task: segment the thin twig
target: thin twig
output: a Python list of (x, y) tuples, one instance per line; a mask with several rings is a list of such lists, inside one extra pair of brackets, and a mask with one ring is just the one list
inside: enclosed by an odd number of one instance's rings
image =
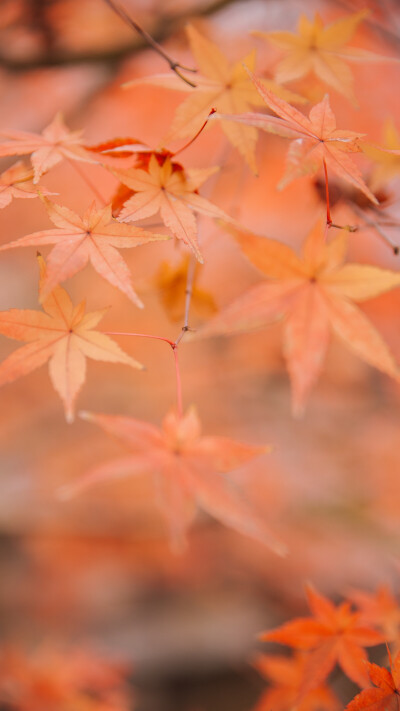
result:
[(393, 252), (397, 256), (400, 251), (400, 247), (392, 242), (388, 236), (384, 233), (379, 224), (367, 216), (363, 211), (359, 209), (357, 205), (352, 204), (352, 208), (356, 213), (365, 223), (367, 225), (373, 228), (379, 235), (386, 244), (390, 246)]
[(158, 340), (168, 343), (171, 347), (175, 347), (175, 342), (171, 341), (171, 340), (164, 337), (147, 334), (138, 333), (134, 332), (119, 332), (103, 331), (99, 331), (105, 335), (122, 336), (129, 336), (146, 338)]
[(180, 371), (178, 357), (178, 347), (175, 343), (172, 346), (175, 364), (176, 378), (177, 402), (177, 407), (178, 417), (182, 419), (183, 413), (182, 388)]
[(74, 161), (68, 158), (67, 159), (68, 162), (79, 175), (92, 191), (97, 198), (100, 202), (104, 206), (108, 204), (107, 202), (95, 185)]
[(171, 70), (175, 72), (179, 78), (191, 87), (196, 87), (196, 84), (183, 75), (180, 70), (195, 73), (198, 71), (192, 68), (187, 67), (172, 59), (154, 39), (148, 32), (143, 29), (128, 15), (126, 11), (113, 0), (103, 0), (122, 20), (136, 31), (154, 51), (156, 51), (168, 64)]

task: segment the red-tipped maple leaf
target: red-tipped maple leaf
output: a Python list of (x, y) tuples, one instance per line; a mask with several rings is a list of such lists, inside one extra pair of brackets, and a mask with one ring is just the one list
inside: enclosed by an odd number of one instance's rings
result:
[(185, 170), (180, 164), (172, 160), (172, 155), (167, 152), (161, 153), (154, 152), (146, 156), (145, 164), (141, 167), (123, 171), (113, 171), (117, 178), (130, 189), (131, 197), (124, 202), (122, 209), (118, 216), (118, 221), (127, 222), (147, 218), (159, 212), (163, 221), (172, 234), (190, 247), (199, 261), (204, 262), (197, 241), (197, 227), (194, 212), (200, 213), (210, 217), (226, 219), (230, 219), (223, 211), (198, 194), (198, 188), (219, 168)]
[(346, 707), (346, 711), (362, 711), (367, 708), (370, 711), (398, 711), (399, 707), (400, 687), (400, 653), (398, 653), (393, 664), (390, 657), (390, 663), (391, 667), (390, 671), (385, 668), (372, 663), (367, 662), (367, 668), (370, 680), (378, 688), (373, 688), (365, 689), (354, 698)]
[(400, 285), (400, 273), (370, 265), (356, 264), (343, 264), (347, 243), (346, 231), (342, 230), (329, 242), (325, 242), (323, 225), (319, 221), (304, 242), (302, 259), (288, 246), (275, 240), (229, 229), (234, 235), (245, 255), (268, 279), (255, 286), (222, 311), (198, 332), (198, 337), (247, 331), (263, 327), (285, 316), (284, 335), (284, 352), (292, 384), (293, 409), (296, 414), (302, 413), (310, 391), (320, 374), (332, 331), (359, 357), (371, 365), (398, 379), (400, 374), (399, 367), (384, 341), (365, 315), (352, 303), (367, 300)]
[(276, 539), (262, 519), (241, 498), (222, 475), (269, 451), (269, 447), (244, 444), (224, 437), (202, 436), (199, 418), (192, 406), (182, 418), (171, 411), (164, 418), (161, 430), (151, 424), (128, 417), (89, 413), (82, 413), (82, 417), (96, 424), (128, 445), (133, 451), (129, 454), (96, 467), (75, 483), (65, 486), (61, 493), (67, 497), (100, 482), (146, 473), (155, 475), (158, 488), (158, 498), (168, 522), (174, 542), (181, 544), (184, 540), (185, 531), (195, 515), (196, 504), (223, 523), (266, 544), (275, 552), (282, 555), (285, 551), (284, 546)]
[[(40, 311), (11, 309), (0, 313), (0, 333), (14, 339), (28, 342), (23, 346), (6, 358), (0, 365), (0, 385), (12, 382), (38, 368), (49, 360), (49, 373), (53, 386), (63, 400), (67, 422), (73, 422), (75, 400), (85, 380), (86, 370), (86, 357), (107, 362), (123, 363), (132, 367), (142, 369), (142, 365), (128, 355), (108, 336), (94, 329), (108, 309), (85, 313), (85, 301), (74, 307), (67, 292), (62, 287), (56, 287), (41, 301), (45, 313)], [(46, 281), (46, 267), (43, 259), (39, 256), (40, 276), (40, 291)]]
[(34, 170), (34, 183), (38, 182), (41, 176), (64, 159), (77, 160), (92, 163), (98, 163), (95, 157), (86, 151), (81, 137), (82, 131), (70, 132), (64, 123), (62, 114), (58, 113), (50, 124), (39, 134), (16, 130), (0, 130), (0, 138), (9, 139), (0, 141), (0, 156), (25, 155), (31, 154), (31, 159)]
[(368, 686), (369, 682), (366, 667), (367, 657), (364, 647), (377, 645), (384, 641), (382, 635), (372, 627), (360, 624), (360, 614), (352, 611), (350, 602), (344, 602), (335, 607), (330, 600), (318, 593), (312, 586), (308, 585), (306, 589), (309, 606), (313, 614), (313, 617), (298, 618), (284, 624), (276, 629), (262, 634), (260, 638), (265, 641), (274, 641), (309, 653), (305, 659), (302, 682), (299, 693), (302, 695), (319, 686), (327, 678), (337, 662), (348, 677), (361, 687)]
[(364, 135), (352, 131), (337, 129), (335, 116), (330, 107), (328, 95), (312, 108), (308, 118), (288, 103), (264, 87), (260, 81), (249, 72), (259, 93), (269, 108), (276, 113), (279, 118), (257, 113), (250, 113), (230, 116), (214, 114), (210, 119), (231, 120), (255, 127), (274, 134), (293, 139), (288, 152), (286, 173), (277, 187), (282, 188), (295, 178), (309, 174), (314, 174), (324, 164), (341, 178), (361, 190), (373, 203), (377, 203), (377, 199), (365, 183), (358, 168), (348, 154), (362, 151), (359, 141)]
[(297, 653), (292, 657), (277, 655), (257, 655), (254, 665), (263, 677), (267, 679), (270, 685), (261, 696), (253, 710), (254, 711), (286, 711), (291, 708), (297, 711), (339, 711), (341, 705), (338, 699), (327, 685), (322, 684), (300, 696), (300, 691), (304, 678), (307, 657), (306, 653)]
[[(0, 209), (4, 208), (10, 204), (13, 198), (34, 198), (38, 197), (39, 186), (34, 186), (32, 182), (33, 174), (33, 170), (26, 165), (22, 161), (18, 161), (0, 175)], [(40, 191), (42, 195), (48, 195), (52, 194), (44, 188), (40, 186)]]
[(127, 711), (130, 706), (127, 686), (123, 678), (122, 670), (89, 651), (78, 649), (62, 649), (43, 646), (28, 654), (16, 648), (6, 647), (0, 651), (0, 705), (2, 709), (12, 709), (16, 711), (99, 711)]
[[(168, 143), (176, 138), (193, 135), (207, 118), (211, 109), (215, 108), (221, 113), (241, 113), (253, 106), (260, 106), (262, 103), (243, 65), (245, 65), (254, 70), (256, 57), (254, 51), (235, 63), (231, 64), (218, 46), (200, 33), (194, 26), (188, 25), (186, 30), (192, 52), (200, 71), (190, 78), (197, 84), (193, 88), (171, 73), (158, 75), (137, 79), (126, 83), (124, 87), (146, 84), (152, 84), (168, 89), (187, 92), (189, 95), (178, 109), (170, 131), (165, 140)], [(237, 125), (223, 121), (221, 126), (230, 143), (239, 150), (253, 172), (256, 172), (255, 151), (257, 133), (252, 127)], [(264, 85), (289, 101), (304, 103), (304, 98), (280, 86), (271, 80), (263, 79)]]
[(139, 227), (124, 225), (112, 218), (111, 205), (98, 209), (94, 205), (86, 211), (82, 218), (69, 209), (43, 198), (50, 220), (57, 227), (33, 233), (0, 247), (0, 251), (22, 247), (55, 244), (47, 259), (47, 272), (42, 287), (41, 298), (46, 298), (54, 287), (84, 268), (89, 261), (100, 275), (120, 290), (134, 303), (141, 308), (143, 305), (132, 286), (129, 269), (117, 249), (135, 247), (152, 241), (169, 239), (167, 235), (156, 234)]

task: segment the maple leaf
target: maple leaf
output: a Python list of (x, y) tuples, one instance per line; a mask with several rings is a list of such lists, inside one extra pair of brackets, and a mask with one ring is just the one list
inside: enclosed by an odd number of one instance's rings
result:
[(245, 255), (269, 279), (256, 285), (223, 310), (197, 333), (199, 337), (258, 329), (286, 316), (284, 328), (284, 350), (293, 390), (293, 412), (298, 415), (302, 413), (310, 391), (320, 374), (332, 331), (361, 359), (398, 380), (400, 372), (394, 358), (379, 334), (363, 313), (353, 302), (360, 302), (374, 297), (400, 285), (400, 273), (365, 264), (343, 264), (347, 243), (347, 236), (343, 230), (327, 244), (322, 223), (318, 222), (308, 236), (303, 247), (302, 259), (288, 246), (275, 240), (227, 228), (235, 237)]
[(337, 20), (328, 25), (324, 24), (319, 14), (315, 14), (313, 22), (309, 20), (303, 13), (299, 18), (297, 33), (285, 31), (278, 31), (266, 32), (254, 31), (253, 34), (267, 40), (282, 50), (285, 56), (277, 65), (275, 73), (275, 79), (279, 84), (299, 79), (313, 73), (325, 84), (330, 86), (354, 103), (353, 84), (353, 76), (345, 60), (350, 61), (394, 61), (391, 57), (380, 56), (368, 51), (358, 48), (347, 46), (361, 21), (369, 14), (369, 10), (362, 10), (354, 14)]
[(257, 113), (250, 113), (230, 116), (214, 114), (210, 119), (230, 120), (252, 126), (274, 134), (293, 139), (288, 152), (286, 173), (277, 188), (282, 188), (294, 179), (301, 176), (315, 173), (323, 165), (327, 166), (339, 177), (361, 190), (373, 203), (377, 204), (377, 200), (364, 181), (358, 168), (348, 154), (362, 151), (359, 141), (364, 135), (352, 131), (337, 129), (335, 116), (330, 106), (328, 95), (311, 109), (308, 118), (288, 103), (264, 87), (260, 81), (249, 72), (259, 93), (269, 108), (277, 114), (278, 118)]
[(34, 171), (34, 184), (38, 182), (41, 176), (64, 159), (77, 160), (92, 163), (99, 163), (96, 159), (85, 150), (81, 136), (83, 131), (70, 132), (64, 123), (62, 114), (58, 113), (50, 124), (39, 134), (16, 130), (0, 130), (0, 138), (10, 139), (0, 141), (0, 157), (6, 156), (31, 154), (31, 160)]
[(261, 675), (269, 681), (270, 685), (257, 702), (254, 711), (286, 711), (294, 708), (298, 711), (338, 711), (341, 707), (339, 700), (327, 685), (321, 684), (317, 687), (300, 696), (300, 691), (304, 678), (307, 656), (303, 653), (297, 653), (292, 657), (280, 655), (257, 655), (254, 665)]
[[(108, 336), (94, 329), (108, 309), (85, 313), (85, 301), (74, 307), (67, 292), (62, 287), (56, 287), (42, 301), (44, 313), (40, 311), (12, 309), (0, 313), (0, 333), (16, 340), (26, 341), (27, 345), (21, 347), (5, 359), (0, 365), (0, 385), (12, 382), (38, 368), (49, 360), (49, 373), (53, 386), (63, 400), (67, 422), (72, 422), (74, 418), (74, 406), (76, 398), (85, 380), (86, 364), (86, 357), (107, 362), (122, 363), (135, 368), (143, 369), (142, 365), (128, 355)], [(39, 255), (40, 277), (40, 293), (46, 283), (46, 269), (44, 259)]]
[(327, 678), (337, 662), (348, 677), (361, 687), (369, 685), (366, 669), (367, 656), (364, 647), (373, 646), (383, 642), (382, 635), (370, 626), (363, 626), (360, 622), (360, 614), (352, 611), (349, 602), (344, 602), (335, 607), (330, 600), (319, 593), (309, 584), (306, 591), (309, 606), (314, 616), (294, 619), (271, 631), (263, 633), (260, 638), (265, 641), (274, 641), (301, 650), (309, 652), (304, 662), (303, 680), (300, 686), (300, 694), (302, 695), (319, 686)]
[(113, 171), (114, 175), (134, 193), (123, 203), (123, 207), (118, 216), (118, 220), (124, 222), (146, 218), (160, 212), (162, 220), (175, 237), (181, 240), (190, 247), (198, 260), (203, 264), (203, 259), (197, 241), (197, 226), (193, 211), (211, 217), (230, 220), (229, 216), (206, 199), (197, 193), (198, 188), (212, 175), (219, 169), (216, 168), (184, 170), (180, 164), (171, 160), (171, 155), (153, 152), (148, 159), (146, 168), (135, 168), (125, 171)]
[(199, 419), (193, 406), (181, 418), (171, 410), (164, 419), (160, 429), (148, 423), (128, 417), (89, 413), (82, 413), (82, 417), (98, 425), (104, 430), (120, 439), (133, 450), (130, 454), (100, 465), (89, 472), (76, 482), (65, 486), (61, 493), (66, 498), (94, 485), (107, 480), (147, 473), (156, 476), (158, 499), (169, 524), (173, 541), (180, 546), (184, 540), (185, 530), (195, 515), (196, 504), (223, 523), (269, 546), (276, 554), (284, 555), (285, 547), (274, 536), (264, 522), (241, 498), (231, 487), (230, 483), (220, 474), (228, 472), (269, 451), (269, 447), (244, 444), (224, 437), (202, 436)]
[[(221, 113), (240, 113), (246, 111), (252, 106), (263, 105), (243, 66), (243, 64), (254, 70), (255, 65), (255, 51), (231, 65), (218, 46), (200, 33), (196, 28), (189, 24), (186, 29), (191, 50), (199, 69), (195, 76), (196, 87), (189, 86), (170, 73), (137, 79), (123, 84), (125, 88), (145, 83), (185, 92), (190, 94), (177, 110), (171, 129), (166, 139), (167, 143), (177, 138), (193, 135), (207, 118), (212, 108), (216, 108)], [(257, 172), (255, 160), (255, 147), (258, 133), (250, 126), (236, 126), (229, 122), (222, 121), (221, 127), (231, 144), (239, 150), (253, 172)], [(299, 103), (306, 102), (302, 97), (281, 87), (272, 80), (262, 80), (266, 86), (287, 100)]]
[(94, 204), (85, 213), (82, 218), (69, 209), (43, 198), (48, 215), (56, 228), (35, 232), (0, 247), (0, 251), (22, 247), (55, 244), (48, 257), (47, 264), (47, 274), (42, 287), (41, 298), (45, 299), (57, 285), (84, 268), (89, 260), (100, 275), (120, 290), (134, 303), (140, 307), (144, 306), (132, 287), (129, 270), (125, 262), (116, 249), (135, 247), (152, 241), (169, 239), (167, 235), (156, 234), (139, 227), (124, 225), (112, 218), (111, 204), (98, 210)]
[(354, 602), (360, 612), (360, 616), (365, 623), (372, 624), (380, 629), (387, 641), (394, 641), (399, 638), (400, 626), (400, 609), (399, 604), (388, 585), (379, 585), (375, 593), (371, 593), (360, 590), (350, 590), (348, 597)]
[[(190, 261), (189, 257), (184, 257), (179, 264), (175, 267), (170, 266), (168, 262), (162, 262), (154, 280), (154, 285), (160, 295), (161, 301), (170, 319), (175, 322), (182, 321), (184, 317), (187, 294), (188, 272), (190, 265)], [(205, 319), (209, 318), (217, 312), (217, 308), (213, 296), (208, 292), (198, 287), (196, 283), (198, 275), (198, 263), (196, 262), (191, 290), (191, 299), (190, 303), (191, 311), (195, 312), (200, 318)]]
[(393, 664), (389, 653), (390, 664), (391, 668), (390, 671), (383, 667), (368, 662), (367, 666), (369, 677), (375, 688), (365, 689), (354, 698), (346, 707), (346, 711), (361, 711), (364, 709), (369, 709), (375, 711), (396, 711), (399, 707), (400, 685), (400, 653), (398, 653)]
[[(4, 208), (11, 203), (13, 198), (34, 198), (38, 197), (38, 193), (39, 187), (35, 187), (32, 183), (33, 174), (33, 170), (26, 166), (23, 161), (18, 161), (0, 175), (0, 209)], [(48, 195), (52, 194), (44, 188), (40, 186), (40, 191), (42, 195)]]
[(392, 118), (386, 118), (383, 129), (383, 146), (377, 146), (366, 143), (363, 144), (363, 151), (374, 163), (369, 182), (371, 189), (375, 192), (385, 187), (387, 183), (400, 173), (400, 137)]
[(22, 711), (54, 711), (59, 708), (68, 711), (79, 708), (80, 711), (127, 711), (129, 706), (128, 689), (123, 679), (122, 672), (118, 667), (107, 662), (91, 652), (78, 649), (60, 649), (43, 645), (34, 652), (26, 653), (17, 648), (7, 647), (0, 650), (0, 703), (2, 708), (11, 708)]

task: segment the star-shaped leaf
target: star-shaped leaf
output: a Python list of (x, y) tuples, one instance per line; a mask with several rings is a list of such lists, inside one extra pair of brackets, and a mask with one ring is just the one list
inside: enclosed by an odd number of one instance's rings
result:
[(264, 87), (260, 81), (249, 72), (255, 86), (269, 108), (276, 113), (279, 118), (257, 113), (250, 113), (234, 116), (214, 114), (210, 119), (230, 120), (252, 126), (285, 137), (293, 139), (288, 152), (286, 173), (278, 187), (282, 188), (294, 179), (301, 176), (315, 173), (324, 164), (342, 179), (349, 182), (363, 192), (372, 202), (377, 203), (377, 199), (365, 183), (358, 168), (348, 154), (362, 151), (359, 141), (364, 135), (352, 131), (337, 129), (335, 116), (330, 106), (328, 95), (312, 108), (308, 118), (288, 103)]
[(306, 589), (309, 606), (313, 616), (295, 619), (286, 623), (274, 630), (261, 634), (261, 640), (274, 641), (309, 653), (305, 660), (302, 683), (300, 687), (300, 694), (304, 694), (322, 684), (337, 663), (349, 678), (361, 687), (367, 686), (369, 682), (366, 668), (367, 656), (364, 648), (382, 643), (383, 639), (380, 633), (371, 627), (361, 625), (359, 614), (352, 611), (349, 603), (345, 602), (336, 607), (310, 585)]
[(99, 162), (96, 158), (85, 150), (82, 138), (82, 131), (70, 132), (63, 120), (62, 114), (58, 113), (52, 122), (39, 134), (16, 130), (0, 130), (0, 138), (6, 139), (0, 142), (0, 156), (25, 155), (31, 154), (31, 159), (34, 170), (34, 183), (38, 182), (41, 176), (61, 161), (67, 159), (95, 163)]
[[(148, 83), (165, 88), (188, 92), (189, 96), (178, 109), (170, 131), (165, 140), (167, 144), (176, 138), (194, 135), (207, 118), (212, 108), (216, 108), (221, 113), (235, 114), (247, 111), (252, 106), (260, 106), (262, 103), (244, 68), (243, 64), (254, 70), (255, 65), (255, 51), (231, 65), (217, 44), (202, 35), (193, 25), (188, 25), (187, 34), (191, 50), (199, 69), (195, 76), (191, 75), (196, 84), (195, 89), (183, 83), (178, 77), (170, 73), (134, 80), (124, 85), (126, 87)], [(251, 126), (236, 125), (223, 121), (221, 126), (229, 141), (238, 149), (252, 170), (256, 173), (255, 152), (257, 133)], [(289, 101), (300, 103), (305, 101), (302, 97), (281, 87), (273, 81), (265, 79), (264, 85)]]
[(339, 711), (341, 704), (336, 696), (326, 684), (321, 684), (305, 693), (300, 694), (306, 670), (307, 654), (298, 652), (292, 657), (277, 655), (267, 655), (261, 654), (257, 656), (254, 665), (263, 677), (268, 680), (269, 685), (256, 704), (254, 711), (286, 711), (291, 708), (297, 711)]
[(86, 211), (82, 218), (69, 209), (42, 198), (50, 219), (56, 227), (54, 228), (33, 233), (0, 247), (0, 251), (22, 247), (54, 244), (47, 261), (47, 275), (44, 281), (41, 296), (45, 299), (53, 288), (85, 267), (89, 260), (100, 275), (124, 293), (134, 303), (141, 308), (143, 305), (132, 286), (129, 270), (117, 249), (135, 247), (152, 241), (168, 239), (168, 236), (149, 232), (139, 227), (124, 225), (112, 218), (111, 204), (98, 210), (94, 205)]
[[(35, 186), (32, 182), (33, 174), (33, 170), (26, 165), (22, 161), (18, 161), (0, 175), (0, 209), (4, 208), (10, 204), (13, 198), (34, 198), (38, 197), (38, 192), (39, 186)], [(44, 188), (40, 186), (40, 191), (42, 195), (48, 195), (52, 194)]]
[(353, 82), (353, 76), (346, 61), (389, 61), (394, 59), (388, 57), (380, 56), (368, 51), (359, 48), (348, 46), (360, 22), (369, 14), (369, 10), (362, 10), (356, 13), (337, 20), (327, 25), (322, 20), (319, 14), (315, 14), (313, 22), (309, 20), (303, 13), (300, 17), (296, 33), (281, 31), (264, 32), (254, 31), (254, 35), (264, 38), (280, 49), (284, 55), (283, 59), (276, 65), (275, 80), (279, 83), (284, 83), (305, 77), (312, 73), (316, 76), (326, 85), (331, 87), (354, 103)]
[(230, 219), (223, 211), (201, 196), (197, 192), (200, 186), (219, 169), (217, 168), (184, 170), (180, 164), (173, 161), (168, 153), (153, 153), (146, 159), (146, 167), (134, 168), (124, 171), (113, 171), (117, 178), (132, 191), (132, 196), (123, 203), (122, 209), (118, 216), (118, 220), (125, 222), (147, 218), (159, 212), (164, 223), (174, 236), (188, 245), (202, 264), (203, 260), (197, 241), (197, 227), (194, 212), (200, 213), (210, 217), (226, 219)]
[[(12, 382), (38, 368), (49, 360), (49, 373), (53, 385), (63, 401), (67, 421), (72, 422), (74, 417), (75, 400), (85, 380), (87, 357), (97, 360), (116, 363), (123, 363), (132, 367), (142, 369), (142, 365), (122, 351), (120, 347), (108, 336), (94, 329), (108, 309), (85, 313), (85, 302), (74, 307), (67, 292), (62, 287), (55, 287), (42, 301), (43, 311), (11, 309), (0, 313), (0, 333), (17, 340), (26, 341), (27, 345), (21, 347), (5, 359), (0, 365), (0, 385)], [(39, 255), (40, 275), (40, 292), (46, 284), (47, 276), (44, 260)]]
[(171, 411), (166, 415), (160, 429), (151, 424), (128, 417), (88, 413), (81, 414), (84, 418), (98, 425), (104, 430), (122, 440), (132, 451), (123, 457), (99, 465), (75, 483), (65, 486), (62, 494), (69, 496), (101, 482), (146, 473), (156, 477), (159, 500), (170, 527), (174, 542), (180, 544), (184, 539), (185, 531), (195, 514), (196, 504), (223, 523), (266, 544), (275, 552), (282, 555), (286, 549), (274, 536), (264, 522), (232, 487), (230, 483), (222, 474), (245, 464), (257, 456), (269, 451), (269, 447), (244, 444), (224, 437), (202, 436), (200, 422), (194, 408), (190, 408), (182, 418)]
[(301, 259), (286, 245), (274, 240), (230, 228), (245, 255), (267, 278), (223, 310), (198, 332), (198, 336), (225, 334), (261, 328), (280, 318), (286, 317), (283, 336), (284, 344), (283, 348), (292, 384), (294, 414), (302, 414), (310, 391), (320, 374), (332, 331), (361, 359), (397, 379), (400, 373), (398, 365), (382, 338), (364, 314), (353, 302), (361, 302), (379, 295), (400, 285), (400, 273), (365, 264), (343, 264), (347, 241), (346, 233), (342, 231), (329, 242), (325, 241), (323, 225), (319, 221), (306, 239)]
[(365, 689), (354, 698), (346, 707), (346, 711), (362, 711), (367, 708), (370, 711), (397, 711), (399, 707), (400, 685), (400, 653), (398, 653), (393, 664), (390, 658), (391, 666), (390, 671), (375, 664), (367, 663), (367, 668), (371, 682), (374, 684), (374, 688)]

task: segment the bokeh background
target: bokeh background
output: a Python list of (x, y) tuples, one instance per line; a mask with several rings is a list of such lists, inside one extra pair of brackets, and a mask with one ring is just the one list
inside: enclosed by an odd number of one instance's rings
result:
[[(281, 351), (280, 323), (258, 333), (182, 344), (180, 349), (184, 402), (196, 404), (205, 432), (273, 446), (273, 452), (231, 476), (288, 546), (290, 555), (281, 560), (265, 548), (200, 513), (182, 555), (171, 552), (165, 524), (154, 502), (154, 491), (148, 478), (129, 479), (93, 489), (70, 501), (60, 501), (56, 491), (98, 462), (123, 453), (124, 447), (87, 422), (65, 423), (61, 405), (44, 368), (0, 390), (0, 632), (2, 643), (32, 650), (44, 644), (87, 649), (124, 665), (132, 682), (130, 706), (146, 710), (251, 709), (264, 684), (250, 664), (257, 647), (256, 634), (305, 609), (304, 582), (309, 580), (335, 600), (354, 586), (372, 590), (381, 582), (398, 589), (400, 513), (400, 392), (397, 384), (359, 360), (333, 339), (323, 373), (302, 420), (291, 418), (290, 386)], [(101, 0), (2, 0), (0, 7), (0, 128), (40, 132), (61, 110), (70, 129), (82, 129), (89, 145), (114, 137), (134, 136), (153, 146), (161, 145), (184, 94), (147, 85), (122, 90), (121, 83), (168, 69), (165, 63)], [(356, 33), (354, 44), (381, 54), (399, 57), (400, 17), (398, 2), (353, 2), (282, 0), (213, 1), (185, 0), (124, 0), (123, 8), (176, 58), (192, 66), (184, 25), (190, 20), (235, 62), (256, 46), (258, 73), (271, 75), (278, 56), (276, 49), (249, 34), (252, 29), (294, 29), (302, 11), (311, 18), (318, 10), (326, 22), (369, 5), (372, 12)], [(258, 178), (253, 175), (216, 124), (180, 156), (185, 167), (221, 166), (219, 173), (205, 184), (203, 194), (251, 229), (298, 247), (324, 207), (315, 178), (301, 178), (280, 193), (275, 187), (283, 173), (287, 142), (272, 136), (260, 135), (257, 148)], [(176, 399), (171, 349), (161, 342), (119, 338), (120, 345), (146, 365), (146, 372), (89, 361), (87, 381), (79, 397), (78, 409), (131, 415), (158, 424)], [(124, 253), (146, 309), (139, 311), (88, 267), (65, 285), (75, 302), (85, 297), (90, 310), (112, 305), (102, 324), (105, 329), (151, 333), (177, 338), (181, 324), (166, 307), (159, 269), (178, 268), (187, 252), (171, 243), (144, 246)], [(329, 94), (340, 127), (365, 132), (374, 143), (382, 142), (384, 121), (391, 116), (400, 130), (397, 64), (353, 64), (358, 109), (333, 90)], [(198, 283), (219, 310), (260, 278), (228, 235), (208, 218), (198, 218), (205, 263), (198, 273)], [(0, 308), (37, 308), (37, 268), (34, 248), (3, 253), (0, 262)], [(15, 201), (0, 213), (2, 243), (50, 226), (40, 200)], [(59, 195), (57, 201), (82, 212), (95, 197), (69, 164), (58, 164), (40, 183)], [(400, 359), (400, 294), (398, 290), (362, 306)], [(362, 229), (350, 237), (350, 259), (397, 269), (400, 261), (372, 229)], [(100, 167), (81, 164), (100, 192), (110, 197), (117, 182)], [(289, 87), (314, 100), (326, 90), (309, 80)], [(390, 213), (398, 217), (399, 180), (395, 177), (385, 186), (393, 201)], [(17, 345), (1, 337), (0, 354), (5, 358)], [(192, 310), (189, 324), (198, 328), (205, 315)], [(333, 206), (335, 218), (346, 220), (348, 206)], [(400, 245), (400, 229), (393, 228), (390, 237)], [(14, 159), (1, 159), (4, 170)]]

